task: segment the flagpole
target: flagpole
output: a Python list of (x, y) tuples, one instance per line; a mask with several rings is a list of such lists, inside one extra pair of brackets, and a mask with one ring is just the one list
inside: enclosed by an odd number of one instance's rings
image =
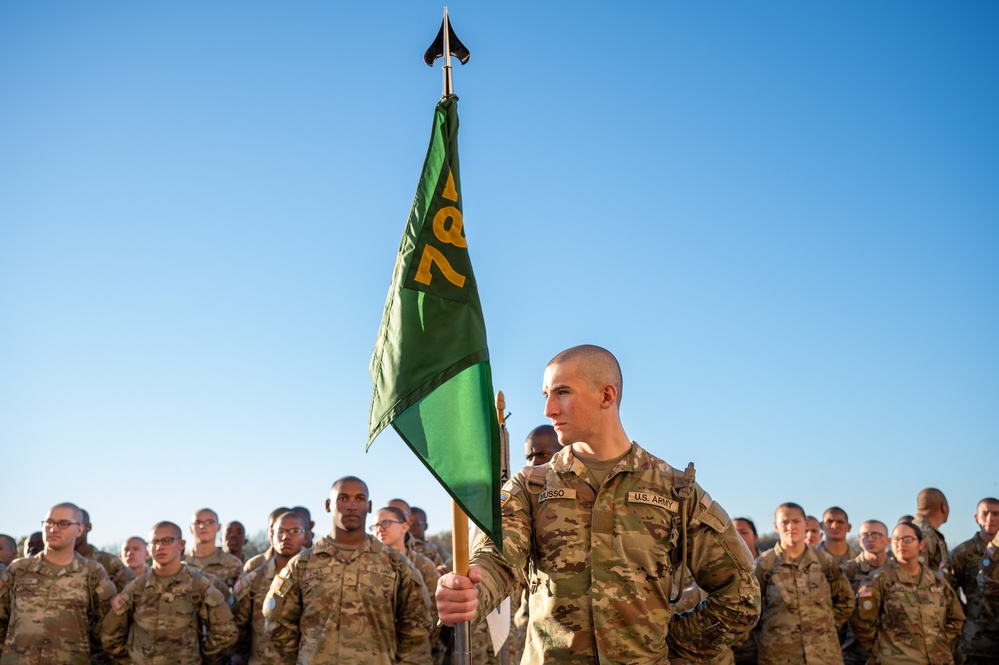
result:
[[(500, 454), (500, 481), (504, 486), (509, 480), (511, 475), (510, 470), (510, 458), (509, 435), (506, 425), (506, 408), (505, 397), (503, 391), (497, 391), (495, 403), (497, 414), (497, 419), (500, 430), (501, 447)], [(501, 665), (510, 665), (510, 638), (508, 630), (499, 655)]]
[(450, 28), (447, 5), (445, 6), (443, 23), (444, 27), (443, 33), (444, 45), (444, 64), (443, 68), (444, 76), (442, 98), (446, 99), (454, 95), (453, 90), (451, 63), (450, 42), (449, 38)]
[[(453, 558), (453, 570), (458, 575), (467, 577), (469, 568), (469, 539), (468, 518), (456, 501), (452, 500), (452, 536)], [(470, 625), (468, 621), (459, 623), (454, 626), (454, 637), (455, 641), (454, 654), (456, 665), (471, 665), (470, 638)]]

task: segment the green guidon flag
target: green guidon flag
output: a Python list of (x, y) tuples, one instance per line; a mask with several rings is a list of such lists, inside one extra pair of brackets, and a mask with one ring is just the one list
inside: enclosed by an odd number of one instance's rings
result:
[(500, 436), (495, 408), (484, 320), (467, 247), (463, 224), (457, 143), (458, 119), (456, 98), (441, 99), (435, 110), (431, 139), (412, 209), (403, 235), (370, 367), (373, 388), (367, 449), (386, 426), (391, 425), (469, 517), (498, 545), (502, 544), (499, 498)]

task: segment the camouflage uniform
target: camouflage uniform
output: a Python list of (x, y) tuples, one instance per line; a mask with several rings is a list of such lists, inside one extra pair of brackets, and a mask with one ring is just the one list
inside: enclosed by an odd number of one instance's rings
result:
[(755, 575), (759, 578), (763, 598), (761, 618), (757, 630), (758, 657), (760, 665), (821, 664), (842, 665), (843, 661), (837, 632), (837, 628), (847, 621), (853, 609), (854, 601), (848, 579), (824, 552), (806, 548), (802, 555), (792, 560), (778, 543), (773, 549), (762, 554), (756, 561)]
[(921, 564), (919, 573), (914, 578), (893, 560), (874, 573), (871, 581), (859, 590), (857, 596), (857, 607), (849, 622), (860, 643), (871, 652), (876, 662), (885, 665), (909, 665), (913, 664), (944, 665), (953, 664), (952, 644), (960, 634), (965, 617), (955, 593), (942, 577), (931, 573), (927, 566)]
[[(680, 612), (692, 609), (702, 600), (708, 596), (691, 578), (689, 572), (685, 571), (684, 575), (685, 583), (680, 599), (672, 606), (673, 612)], [(705, 663), (709, 665), (734, 665), (735, 661), (732, 649), (726, 646), (719, 654), (710, 660), (680, 658), (670, 658), (669, 665), (690, 665), (694, 663)]]
[(409, 537), (407, 544), (408, 548), (426, 557), (432, 561), (436, 567), (443, 567), (448, 568), (451, 562), (449, 556), (437, 545), (428, 541), (418, 539), (414, 537)]
[(290, 654), (296, 652), (299, 665), (330, 663), (361, 663), (372, 665), (400, 662), (424, 665), (430, 661), (430, 599), (418, 572), (404, 555), (369, 536), (356, 548), (337, 547), (331, 536), (326, 536), (309, 549), (293, 557), (274, 579), (263, 605), (267, 633), (280, 651)]
[(104, 567), (116, 589), (119, 593), (130, 582), (135, 578), (134, 572), (123, 563), (117, 556), (98, 550), (92, 545), (88, 545), (88, 552), (81, 555), (86, 558), (99, 563)]
[(269, 546), (265, 552), (256, 555), (247, 560), (243, 565), (242, 570), (245, 574), (264, 564), (268, 561), (274, 558), (275, 554), (273, 548)]
[(192, 552), (184, 555), (184, 563), (199, 570), (213, 574), (218, 577), (230, 590), (241, 574), (243, 566), (239, 559), (226, 553), (220, 548), (216, 548), (214, 552), (207, 556), (197, 556)]
[(939, 572), (948, 556), (948, 548), (944, 536), (921, 515), (917, 515), (912, 522), (921, 530), (923, 536), (924, 550), (920, 557), (920, 561), (928, 567), (934, 573)]
[(978, 645), (982, 646), (987, 642), (994, 645), (991, 654), (984, 656), (973, 655), (968, 657), (968, 663), (983, 663), (992, 664), (999, 663), (999, 565), (996, 560), (999, 556), (999, 533), (985, 548), (976, 578), (978, 588), (977, 595), (982, 599), (977, 616), (977, 622), (980, 629)]
[(966, 615), (966, 621), (963, 627), (960, 643), (960, 652), (977, 660), (991, 658), (999, 662), (999, 625), (989, 625), (988, 620), (982, 621), (982, 608), (984, 599), (977, 578), (986, 552), (987, 544), (977, 531), (971, 539), (960, 544), (950, 552), (942, 570), (943, 576), (955, 591), (962, 590), (966, 599), (962, 605)]
[(828, 551), (825, 540), (823, 540), (815, 549), (823, 552), (832, 559), (834, 566), (839, 567), (845, 562), (855, 558), (863, 552), (859, 547), (847, 544), (847, 552), (842, 555), (837, 555)]
[[(436, 590), (437, 585), (437, 581), (441, 576), (432, 560), (416, 552), (412, 547), (408, 547), (405, 553), (419, 573), (429, 594), (431, 589)], [(440, 633), (438, 609), (435, 602), (430, 602), (431, 624), (430, 642), (432, 646), (437, 640)]]
[(201, 665), (203, 656), (207, 659), (221, 655), (236, 643), (237, 632), (232, 615), (221, 594), (203, 574), (187, 565), (182, 565), (178, 574), (163, 578), (150, 571), (140, 576), (115, 597), (101, 627), (101, 637), (105, 649), (117, 658), (126, 656), (133, 665)]
[[(530, 619), (523, 663), (666, 662), (670, 650), (689, 657), (713, 657), (723, 647), (753, 627), (758, 617), (759, 590), (751, 571), (751, 556), (724, 510), (694, 482), (688, 499), (681, 504), (673, 490), (677, 475), (669, 465), (634, 444), (598, 487), (590, 470), (565, 446), (547, 465), (524, 468), (505, 485), (503, 496), (503, 554), (483, 535), (478, 539), (470, 562), (482, 569), (477, 620), (481, 619), (509, 595), (517, 592), (526, 573), (530, 581)], [(672, 577), (680, 558), (681, 509), (688, 520), (687, 566), (710, 596), (694, 610), (673, 616), (668, 603)]]
[[(853, 559), (844, 562), (839, 566), (849, 580), (854, 596), (861, 587), (870, 580), (873, 575), (879, 568), (872, 567), (866, 560), (863, 551)], [(842, 651), (845, 665), (867, 665), (870, 656), (869, 652), (861, 646), (851, 628), (848, 627), (845, 640), (842, 644)]]
[(296, 659), (294, 653), (286, 655), (277, 650), (265, 632), (263, 609), (263, 604), (270, 586), (277, 572), (276, 560), (272, 558), (262, 565), (243, 575), (234, 587), (233, 592), (234, 601), (233, 612), (239, 632), (239, 640), (237, 644), (236, 653), (240, 655), (251, 665), (265, 664), (272, 665), (293, 665)]
[(74, 552), (74, 559), (65, 566), (53, 566), (39, 554), (13, 561), (0, 578), (0, 640), (3, 648), (0, 665), (20, 665), (57, 663), (61, 665), (90, 665), (91, 637), (96, 641), (98, 625), (116, 591), (104, 568)]

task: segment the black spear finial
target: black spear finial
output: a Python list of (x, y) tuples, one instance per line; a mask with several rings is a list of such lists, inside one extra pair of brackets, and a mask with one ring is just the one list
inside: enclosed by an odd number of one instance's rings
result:
[(463, 66), (470, 58), (470, 53), (458, 38), (450, 24), (447, 7), (445, 6), (441, 29), (435, 39), (424, 55), (424, 62), (431, 68), (438, 57), (445, 57), (444, 72), (444, 90), (442, 98), (456, 97), (453, 91), (451, 72), (450, 56), (455, 56)]

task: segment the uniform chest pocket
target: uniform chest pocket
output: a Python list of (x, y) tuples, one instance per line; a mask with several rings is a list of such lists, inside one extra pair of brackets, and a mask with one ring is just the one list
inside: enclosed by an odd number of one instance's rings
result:
[(584, 516), (577, 506), (574, 490), (570, 498), (568, 490), (556, 489), (546, 489), (541, 495), (535, 518), (535, 544), (538, 554), (538, 569), (550, 575), (571, 574), (581, 571), (585, 568), (589, 550), (588, 536), (589, 532), (588, 516)]
[(771, 577), (767, 589), (766, 600), (769, 604), (779, 600), (792, 612), (797, 610), (798, 602), (797, 580), (798, 576), (794, 569), (784, 568), (778, 568)]
[(832, 607), (832, 603), (831, 588), (824, 572), (819, 566), (811, 566), (805, 575), (801, 578), (803, 582), (802, 596), (803, 602), (806, 597), (808, 602), (814, 605), (819, 605)]
[(85, 612), (88, 604), (86, 581), (82, 576), (70, 575), (59, 575), (50, 581), (49, 601), (61, 608)]
[[(674, 514), (666, 511), (660, 506), (629, 502), (617, 516), (614, 532), (621, 535), (615, 538), (619, 543), (622, 558), (640, 570), (649, 580), (657, 580), (671, 577), (675, 569), (671, 557), (677, 544), (678, 531), (673, 524)], [(646, 494), (636, 492), (631, 495), (646, 496)]]
[(916, 592), (896, 583), (886, 593), (883, 602), (882, 622), (896, 630), (909, 632), (911, 625), (921, 625), (920, 605)]
[(41, 589), (38, 578), (33, 576), (25, 576), (19, 580), (15, 589), (14, 595), (17, 601), (23, 603), (32, 603), (44, 597), (44, 593)]

